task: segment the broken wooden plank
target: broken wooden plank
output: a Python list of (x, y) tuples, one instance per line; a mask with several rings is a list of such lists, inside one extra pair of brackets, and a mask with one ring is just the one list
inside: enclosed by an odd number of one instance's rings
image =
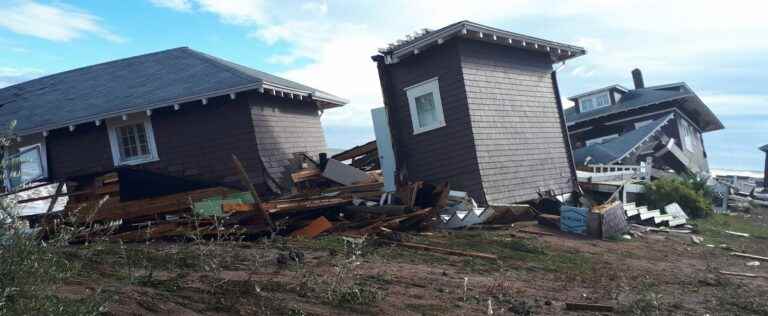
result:
[(262, 213), (272, 232), (276, 231), (276, 228), (268, 212), (261, 207), (261, 200), (257, 192), (244, 167), (240, 161), (235, 154), (232, 154), (232, 158), (238, 172), (240, 176), (242, 184), (248, 189), (253, 198), (256, 209), (257, 212)]
[(764, 278), (768, 279), (768, 275), (762, 274), (745, 273), (737, 272), (733, 272), (720, 270), (719, 273), (726, 275), (756, 278)]
[(227, 214), (231, 213), (235, 213), (252, 212), (256, 210), (256, 206), (254, 204), (248, 203), (222, 203), (221, 207), (223, 213)]
[(321, 216), (311, 222), (310, 224), (303, 228), (295, 231), (290, 234), (291, 237), (302, 237), (310, 239), (316, 237), (322, 233), (332, 228), (334, 225), (323, 216)]
[(495, 260), (498, 259), (498, 256), (492, 254), (488, 254), (484, 253), (463, 251), (450, 249), (431, 246), (407, 242), (393, 242), (389, 241), (389, 243), (403, 247), (412, 249), (428, 251), (445, 254), (457, 256), (472, 257)]
[(608, 305), (598, 304), (578, 303), (566, 302), (566, 306), (565, 309), (569, 311), (583, 311), (606, 312), (614, 312), (614, 306)]
[(732, 231), (725, 230), (724, 232), (731, 235), (742, 237), (750, 237), (750, 235), (745, 233), (743, 233)]
[(271, 213), (294, 212), (312, 210), (344, 205), (352, 203), (354, 197), (317, 197), (313, 198), (284, 200), (275, 200), (263, 203), (261, 203), (261, 208)]
[(546, 236), (554, 236), (555, 234), (547, 232), (530, 230), (524, 229), (519, 229), (514, 232), (519, 232), (531, 234)]
[(365, 144), (357, 146), (343, 152), (337, 154), (331, 157), (331, 158), (339, 161), (343, 161), (355, 158), (364, 155), (377, 149), (377, 145), (375, 139)]
[(59, 182), (55, 191), (54, 196), (51, 200), (51, 201), (47, 209), (46, 214), (48, 214), (52, 212), (58, 200), (59, 196), (62, 192), (65, 184), (64, 182)]
[(740, 257), (758, 260), (764, 261), (768, 261), (768, 257), (766, 257), (750, 254), (734, 252), (733, 252), (729, 255)]
[(310, 169), (303, 169), (298, 171), (291, 174), (291, 178), (294, 183), (303, 182), (303, 181), (319, 179), (322, 178), (322, 172), (317, 169), (312, 168)]

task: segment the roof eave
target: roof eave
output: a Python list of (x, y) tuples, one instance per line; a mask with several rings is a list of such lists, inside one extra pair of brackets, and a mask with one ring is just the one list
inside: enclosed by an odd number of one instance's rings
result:
[[(547, 52), (551, 54), (554, 62), (559, 62), (587, 54), (586, 50), (582, 47), (561, 43), (551, 41), (494, 28), (467, 21), (463, 21), (427, 34), (413, 41), (395, 49), (389, 50), (383, 50), (379, 53), (384, 57), (385, 63), (390, 64), (397, 63), (402, 59), (419, 53), (429, 47), (441, 44), (448, 39), (459, 36), (476, 40), (483, 40), (489, 42), (532, 51)], [(470, 31), (477, 33), (479, 37), (471, 37)], [(484, 35), (488, 35), (488, 39), (484, 39)]]

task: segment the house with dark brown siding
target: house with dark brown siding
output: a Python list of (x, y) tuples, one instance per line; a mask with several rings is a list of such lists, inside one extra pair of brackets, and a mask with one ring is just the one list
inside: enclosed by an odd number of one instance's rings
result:
[(583, 48), (518, 34), (466, 21), (462, 21), (437, 30), (425, 30), (381, 50), (373, 59), (377, 64), (394, 147), (397, 171), (408, 178), (433, 182), (450, 182), (452, 189), (466, 191), (481, 204), (509, 204), (535, 199), (538, 192), (550, 191), (559, 194), (573, 192), (575, 173), (571, 158), (570, 145), (560, 104), (553, 64), (585, 54)]
[(22, 165), (20, 174), (6, 176), (6, 186), (14, 186), (39, 180), (58, 181), (82, 175), (104, 172), (123, 166), (152, 171), (163, 174), (224, 184), (236, 184), (239, 178), (232, 163), (233, 153), (242, 161), (248, 174), (260, 189), (267, 190), (269, 179), (279, 183), (285, 179), (286, 167), (297, 152), (313, 156), (326, 149), (320, 117), (324, 110), (345, 105), (346, 100), (325, 92), (187, 48), (183, 47), (104, 63), (59, 73), (0, 89), (0, 124), (16, 123), (11, 132), (19, 141), (6, 158), (21, 157)]

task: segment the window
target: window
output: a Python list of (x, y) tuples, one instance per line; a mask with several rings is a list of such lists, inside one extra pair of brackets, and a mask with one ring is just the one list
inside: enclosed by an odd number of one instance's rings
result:
[(620, 135), (618, 134), (611, 134), (613, 135), (609, 135), (597, 138), (591, 139), (586, 141), (586, 146), (589, 146), (593, 144), (597, 144), (604, 143), (618, 137)]
[(5, 183), (6, 188), (11, 189), (28, 184), (35, 181), (47, 177), (47, 165), (45, 157), (45, 149), (42, 143), (32, 145), (20, 148), (19, 152), (8, 157), (5, 161)]
[(580, 111), (583, 112), (587, 112), (599, 108), (611, 105), (611, 101), (608, 92), (583, 97), (579, 99)]
[(445, 126), (444, 116), (439, 89), (439, 84), (437, 78), (434, 78), (405, 89), (408, 99), (414, 134), (417, 134)]
[(690, 124), (686, 120), (681, 118), (680, 120), (681, 136), (683, 140), (683, 145), (684, 149), (692, 152), (694, 151), (693, 140), (696, 134), (696, 132)]
[(157, 150), (155, 145), (153, 132), (150, 119), (146, 118), (132, 119), (123, 121), (119, 120), (108, 121), (109, 136), (113, 159), (115, 165), (138, 164), (158, 160)]

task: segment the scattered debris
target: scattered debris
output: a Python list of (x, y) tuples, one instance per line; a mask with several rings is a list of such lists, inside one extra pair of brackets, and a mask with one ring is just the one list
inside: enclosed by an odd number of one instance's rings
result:
[(758, 261), (751, 261), (744, 264), (747, 266), (759, 266), (760, 264), (760, 262)]
[(733, 256), (741, 257), (751, 259), (763, 261), (768, 261), (768, 257), (759, 256), (750, 254), (734, 252), (731, 252), (733, 253), (729, 253)]
[(732, 231), (727, 231), (726, 229), (725, 233), (741, 237), (750, 237), (750, 235), (745, 233), (736, 232)]
[(696, 244), (701, 244), (703, 242), (703, 238), (695, 235), (691, 235), (691, 241)]
[(768, 275), (747, 273), (736, 272), (722, 271), (722, 270), (718, 272), (725, 275), (739, 276), (743, 277), (760, 278), (764, 278), (768, 279)]
[(614, 307), (610, 305), (595, 304), (579, 303), (574, 303), (566, 302), (565, 310), (572, 311), (583, 311), (606, 312), (614, 312)]

